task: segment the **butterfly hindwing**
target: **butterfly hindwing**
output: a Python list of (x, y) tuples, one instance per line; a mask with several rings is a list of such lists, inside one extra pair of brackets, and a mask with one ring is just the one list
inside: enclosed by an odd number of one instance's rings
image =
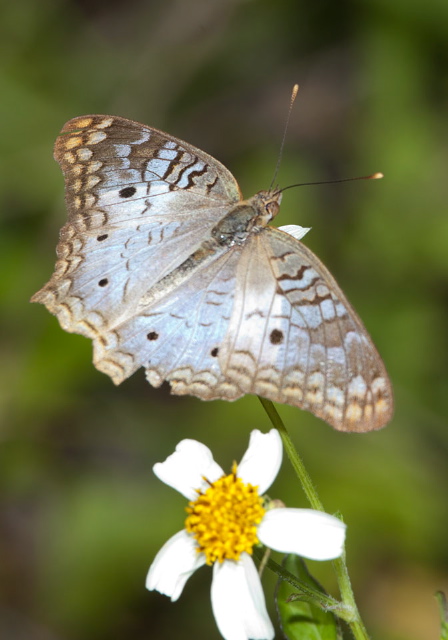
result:
[(223, 253), (211, 263), (188, 272), (182, 270), (182, 280), (176, 287), (170, 287), (170, 276), (165, 280), (164, 287), (166, 291), (152, 303), (140, 305), (133, 317), (116, 326), (108, 335), (107, 342), (95, 341), (94, 362), (96, 367), (111, 376), (115, 383), (119, 383), (141, 367), (145, 368), (148, 381), (157, 388), (166, 379), (171, 385), (173, 393), (182, 395), (189, 394), (208, 400), (219, 398), (231, 400), (244, 394), (237, 385), (230, 382), (223, 376), (219, 365), (218, 354), (228, 328), (232, 303), (239, 251)]
[(391, 418), (392, 392), (384, 366), (371, 340), (361, 322), (328, 270), (306, 246), (284, 231), (268, 227), (262, 233), (252, 236), (245, 246), (238, 267), (234, 304), (228, 332), (220, 352), (221, 368), (230, 381), (238, 381), (242, 392), (257, 394), (275, 401), (294, 405), (312, 412), (341, 430), (362, 431), (378, 428)]

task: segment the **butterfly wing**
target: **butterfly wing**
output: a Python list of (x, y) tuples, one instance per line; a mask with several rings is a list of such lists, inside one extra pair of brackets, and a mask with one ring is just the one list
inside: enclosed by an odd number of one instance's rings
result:
[[(156, 300), (147, 304), (144, 297), (132, 317), (113, 327), (103, 339), (94, 339), (94, 365), (109, 376), (118, 384), (143, 365), (148, 381), (157, 388), (165, 380), (170, 382), (173, 394), (190, 394), (205, 400), (218, 399), (234, 400), (245, 393), (237, 385), (228, 381), (222, 374), (218, 360), (218, 353), (227, 331), (231, 313), (237, 267), (242, 248), (237, 247), (229, 252), (224, 252), (205, 265), (194, 266), (189, 270), (183, 267), (166, 278)], [(181, 282), (171, 283), (178, 273), (182, 275)]]
[(391, 419), (393, 408), (392, 391), (384, 365), (363, 324), (326, 268), (306, 246), (284, 231), (269, 227), (247, 240), (238, 267), (233, 308), (228, 331), (219, 352), (219, 362), (223, 375), (245, 393), (254, 393), (277, 402), (290, 404), (310, 411), (341, 431), (367, 431), (380, 428)]
[(57, 252), (58, 258), (52, 279), (31, 299), (44, 304), (56, 315), (63, 329), (99, 339), (113, 326), (133, 316), (136, 304), (152, 285), (181, 264), (200, 244), (203, 237), (241, 196), (238, 185), (229, 171), (212, 157), (190, 145), (153, 128), (119, 117), (95, 115), (75, 118), (66, 123), (56, 142), (54, 154), (64, 173), (68, 222), (61, 231)]
[(118, 383), (144, 365), (149, 382), (156, 387), (168, 379), (174, 393), (195, 395), (204, 399), (235, 399), (248, 392), (311, 411), (342, 431), (366, 431), (382, 427), (392, 416), (392, 393), (385, 368), (363, 325), (325, 266), (297, 239), (307, 230), (285, 232), (271, 228), (256, 231), (242, 243), (238, 240), (220, 248), (208, 244), (212, 229), (242, 199), (237, 183), (225, 167), (207, 154), (165, 133), (119, 117), (83, 116), (67, 122), (55, 144), (55, 157), (64, 172), (69, 220), (61, 231), (56, 268), (52, 278), (31, 300), (45, 304), (66, 330), (86, 335), (94, 340), (94, 364)]

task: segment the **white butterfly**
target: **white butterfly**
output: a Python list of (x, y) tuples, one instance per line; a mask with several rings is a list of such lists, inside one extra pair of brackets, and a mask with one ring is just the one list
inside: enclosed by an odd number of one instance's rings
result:
[(329, 272), (312, 252), (298, 240), (308, 230), (293, 225), (277, 229), (266, 225), (278, 212), (282, 194), (277, 191), (261, 191), (248, 200), (243, 200), (236, 180), (223, 165), (199, 149), (155, 129), (120, 117), (92, 115), (74, 118), (65, 125), (55, 144), (55, 157), (64, 172), (69, 221), (61, 230), (56, 267), (52, 278), (31, 300), (45, 304), (66, 330), (93, 338), (95, 366), (118, 384), (143, 365), (150, 384), (158, 388), (167, 379), (174, 394), (191, 394), (205, 400), (219, 399), (234, 400), (249, 392), (308, 410), (340, 430), (361, 432), (381, 428), (391, 419), (393, 408), (392, 392), (385, 367), (363, 325)]

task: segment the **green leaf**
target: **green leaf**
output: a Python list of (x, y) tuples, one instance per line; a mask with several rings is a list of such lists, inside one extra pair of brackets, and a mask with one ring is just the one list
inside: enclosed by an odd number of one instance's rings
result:
[[(337, 619), (332, 612), (324, 610), (316, 604), (303, 600), (301, 594), (297, 592), (292, 585), (285, 581), (280, 579), (277, 584), (275, 599), (279, 620), (284, 636), (288, 640), (340, 640), (342, 636)], [(284, 560), (282, 566), (297, 577), (300, 581), (313, 588), (325, 593), (322, 587), (309, 573), (303, 560), (295, 555), (287, 555)]]

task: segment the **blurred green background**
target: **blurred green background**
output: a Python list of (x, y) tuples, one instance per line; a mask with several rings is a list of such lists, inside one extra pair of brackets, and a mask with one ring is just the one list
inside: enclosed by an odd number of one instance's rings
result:
[[(27, 302), (52, 274), (58, 231), (65, 220), (62, 175), (52, 157), (52, 145), (65, 120), (81, 114), (112, 113), (141, 121), (185, 139), (220, 159), (236, 176), (246, 197), (271, 184), (291, 88), (296, 81), (302, 86), (291, 121), (279, 177), (280, 185), (384, 172), (385, 180), (294, 189), (285, 193), (279, 224), (294, 223), (314, 227), (304, 240), (329, 267), (363, 319), (387, 365), (396, 393), (396, 416), (382, 432), (359, 436), (338, 433), (311, 415), (288, 407), (279, 407), (329, 512), (341, 510), (348, 525), (348, 561), (361, 612), (373, 637), (383, 640), (427, 640), (439, 638), (435, 590), (448, 588), (448, 377), (447, 373), (448, 245), (448, 3), (444, 0), (378, 0), (306, 3), (295, 0), (109, 0), (17, 0), (3, 3), (0, 12), (1, 236), (0, 501), (0, 637), (9, 640), (133, 640), (219, 637), (209, 608), (210, 571), (204, 568), (191, 579), (178, 603), (144, 589), (145, 574), (154, 555), (169, 536), (182, 528), (184, 499), (154, 478), (151, 465), (165, 458), (183, 436), (206, 442), (226, 469), (244, 453), (251, 428), (270, 429), (258, 399), (249, 396), (233, 404), (169, 396), (168, 388), (151, 389), (141, 370), (118, 388), (92, 367), (90, 340), (64, 332), (44, 307)], [(287, 461), (270, 493), (292, 506), (307, 506)], [(330, 590), (335, 588), (329, 563), (310, 566)], [(273, 578), (266, 575), (266, 594), (272, 610)]]

